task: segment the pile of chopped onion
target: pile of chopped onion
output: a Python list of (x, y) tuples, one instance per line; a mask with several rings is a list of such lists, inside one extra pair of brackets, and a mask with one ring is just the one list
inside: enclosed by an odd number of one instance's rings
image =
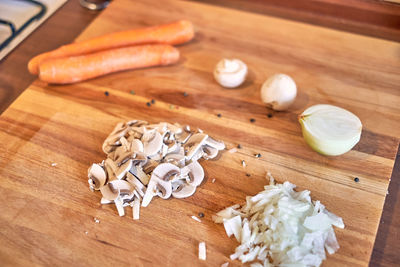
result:
[(240, 244), (229, 258), (238, 259), (243, 263), (252, 262), (251, 267), (273, 266), (291, 264), (299, 264), (295, 266), (319, 266), (326, 257), (325, 249), (330, 254), (335, 253), (339, 248), (333, 227), (345, 228), (341, 218), (331, 213), (318, 201), (311, 202), (310, 191), (306, 190), (299, 192), (294, 191), (295, 185), (286, 181), (282, 184), (276, 184), (271, 176), (270, 185), (264, 186), (265, 190), (254, 196), (246, 196), (246, 204), (241, 207), (237, 205), (227, 208), (217, 213), (213, 218), (216, 223), (223, 223), (226, 232), (229, 237), (233, 235)]

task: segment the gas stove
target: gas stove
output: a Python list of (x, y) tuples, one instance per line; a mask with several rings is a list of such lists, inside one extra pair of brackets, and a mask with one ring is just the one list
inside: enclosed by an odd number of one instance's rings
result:
[(11, 51), (32, 32), (41, 24), (60, 7), (68, 0), (0, 0), (0, 60), (6, 56)]

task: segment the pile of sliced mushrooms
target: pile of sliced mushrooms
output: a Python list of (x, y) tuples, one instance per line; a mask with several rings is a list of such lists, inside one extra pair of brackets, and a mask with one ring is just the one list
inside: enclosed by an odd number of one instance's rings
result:
[(193, 130), (188, 126), (163, 122), (156, 124), (149, 124), (145, 121), (133, 120), (126, 123), (119, 123), (106, 139), (102, 148), (108, 157), (101, 163), (92, 165), (88, 171), (88, 181), (91, 191), (99, 190), (102, 194), (101, 204), (107, 204), (114, 203), (120, 216), (125, 216), (124, 207), (131, 206), (133, 210), (133, 219), (139, 219), (139, 206), (146, 207), (156, 195), (166, 200), (171, 197), (178, 198), (185, 198), (194, 194), (196, 187), (200, 185), (204, 178), (204, 170), (198, 161), (202, 158), (208, 160), (216, 157), (219, 151), (225, 148), (224, 143), (213, 139), (199, 129)]

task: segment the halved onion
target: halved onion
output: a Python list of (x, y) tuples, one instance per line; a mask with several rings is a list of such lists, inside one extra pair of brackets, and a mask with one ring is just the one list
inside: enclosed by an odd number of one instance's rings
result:
[(335, 156), (343, 154), (350, 150), (359, 142), (362, 129), (362, 124), (359, 118), (352, 113), (342, 108), (331, 105), (323, 104), (308, 107), (299, 117), (299, 121), (302, 127), (303, 136), (308, 145), (317, 152), (324, 155)]

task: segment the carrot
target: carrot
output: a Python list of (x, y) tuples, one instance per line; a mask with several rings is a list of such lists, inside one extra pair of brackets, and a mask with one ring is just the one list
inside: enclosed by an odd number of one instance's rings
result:
[(190, 21), (183, 20), (172, 23), (156, 26), (113, 33), (101, 36), (84, 41), (61, 46), (60, 48), (39, 55), (30, 60), (28, 64), (28, 71), (33, 74), (38, 74), (39, 66), (40, 64), (48, 59), (81, 55), (109, 49), (129, 46), (141, 44), (154, 44), (158, 43), (174, 45), (184, 43), (190, 40), (194, 37), (194, 32), (192, 23)]
[(81, 56), (61, 58), (51, 59), (44, 61), (39, 67), (39, 78), (49, 83), (64, 84), (78, 82), (110, 73), (124, 70), (141, 68), (160, 65), (167, 65), (175, 63), (179, 60), (179, 50), (172, 46), (159, 44), (157, 45), (145, 45), (128, 47), (112, 49)]

